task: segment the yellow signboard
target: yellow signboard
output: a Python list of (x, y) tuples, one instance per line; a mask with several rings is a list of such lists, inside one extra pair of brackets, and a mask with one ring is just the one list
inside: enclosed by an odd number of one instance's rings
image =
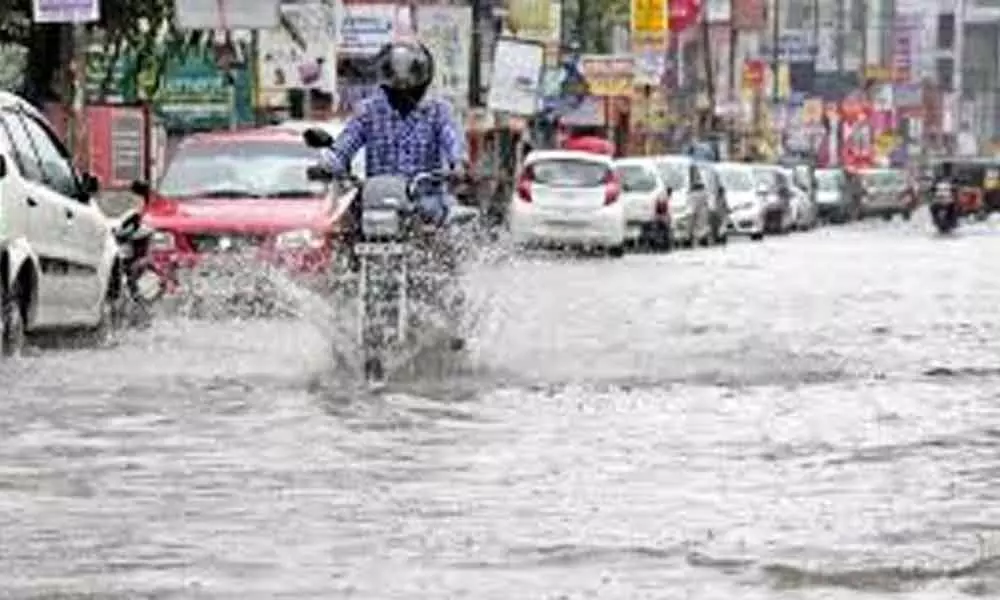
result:
[(508, 21), (512, 30), (516, 32), (527, 30), (534, 32), (550, 32), (554, 29), (552, 21), (552, 4), (550, 0), (508, 0)]
[(631, 0), (631, 30), (634, 35), (660, 35), (668, 29), (668, 0)]
[(601, 97), (627, 97), (632, 95), (634, 79), (634, 61), (631, 56), (623, 55), (582, 55), (580, 59), (580, 69), (590, 88), (590, 95)]

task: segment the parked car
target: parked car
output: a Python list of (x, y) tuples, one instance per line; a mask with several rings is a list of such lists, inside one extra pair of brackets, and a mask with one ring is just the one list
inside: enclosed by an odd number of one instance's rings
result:
[(646, 158), (635, 157), (616, 160), (615, 169), (622, 181), (622, 196), (628, 229), (627, 233), (629, 242), (647, 246), (653, 249), (667, 250), (672, 246), (671, 225), (668, 199), (665, 185), (658, 175), (654, 163)]
[(614, 168), (613, 158), (604, 155), (571, 150), (540, 150), (530, 152), (524, 161), (510, 206), (509, 224), (514, 243), (520, 246), (540, 245), (605, 249), (613, 256), (622, 256), (627, 239), (626, 213), (622, 199), (621, 179)]
[(761, 194), (758, 189), (756, 167), (750, 164), (733, 162), (723, 162), (713, 165), (713, 170), (717, 174), (720, 185), (724, 188), (730, 212), (728, 222), (729, 232), (738, 235), (745, 235), (756, 241), (763, 239), (765, 232), (766, 195)]
[[(328, 283), (347, 203), (328, 202), (323, 184), (309, 181), (305, 170), (317, 160), (316, 152), (305, 145), (297, 133), (267, 128), (249, 131), (196, 134), (180, 144), (155, 189), (145, 182), (136, 182), (132, 189), (148, 197), (144, 222), (156, 231), (151, 241), (150, 254), (159, 271), (170, 278), (170, 292), (185, 288), (184, 284), (201, 281), (203, 275), (244, 275), (256, 262), (280, 266), (304, 282), (320, 285)], [(205, 290), (223, 296), (237, 291), (213, 284)]]
[(7, 355), (19, 354), (28, 334), (45, 330), (82, 332), (94, 342), (108, 334), (120, 316), (123, 279), (111, 223), (94, 202), (99, 182), (93, 175), (78, 172), (73, 165), (71, 155), (43, 115), (26, 101), (11, 93), (0, 92), (0, 177), (3, 192), (0, 196), (0, 311), (0, 353)]
[(726, 188), (722, 185), (714, 167), (719, 163), (701, 163), (699, 166), (708, 191), (709, 211), (713, 241), (718, 244), (725, 244), (728, 239), (730, 213), (726, 193)]
[(905, 172), (897, 169), (865, 169), (857, 171), (856, 175), (859, 186), (861, 210), (862, 217), (879, 216), (886, 220), (890, 220), (894, 215), (900, 215), (905, 220), (909, 220), (918, 203), (917, 192), (909, 182)]
[(859, 219), (860, 207), (854, 196), (850, 194), (847, 185), (847, 181), (844, 171), (838, 168), (829, 168), (816, 170), (816, 178), (817, 190), (816, 194), (819, 216), (822, 221), (836, 223), (844, 223)]
[(791, 182), (785, 172), (784, 168), (776, 165), (757, 163), (754, 172), (758, 193), (765, 198), (765, 229), (768, 234), (781, 234), (790, 232), (794, 227), (794, 213), (792, 205), (793, 192)]
[(652, 158), (667, 190), (669, 198), (669, 210), (671, 215), (672, 235), (675, 244), (691, 248), (695, 243), (705, 246), (711, 245), (713, 239), (709, 203), (709, 194), (698, 161), (686, 156), (661, 156)]

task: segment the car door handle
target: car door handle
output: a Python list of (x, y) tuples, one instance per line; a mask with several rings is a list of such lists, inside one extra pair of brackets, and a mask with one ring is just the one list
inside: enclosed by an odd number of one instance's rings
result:
[(27, 196), (26, 201), (26, 202), (28, 206), (33, 207), (37, 206), (37, 202), (34, 198), (28, 197)]

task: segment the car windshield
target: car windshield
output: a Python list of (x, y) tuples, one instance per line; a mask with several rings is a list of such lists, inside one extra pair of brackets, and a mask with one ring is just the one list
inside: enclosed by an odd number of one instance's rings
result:
[(844, 181), (844, 177), (842, 172), (833, 170), (820, 170), (816, 172), (817, 189), (825, 191), (835, 191), (841, 188)]
[(772, 169), (764, 168), (758, 168), (753, 170), (753, 176), (755, 185), (766, 184), (770, 186), (775, 183), (776, 175)]
[(721, 184), (725, 189), (736, 192), (749, 191), (753, 191), (754, 180), (750, 173), (744, 169), (733, 169), (717, 168)]
[(174, 198), (214, 197), (221, 198), (254, 198), (307, 197), (322, 193), (323, 185), (307, 180), (306, 169), (317, 161), (317, 151), (302, 144), (268, 141), (235, 141), (195, 144), (180, 148), (171, 161), (158, 187), (158, 192), (164, 196)]
[(682, 190), (687, 188), (689, 169), (689, 164), (680, 162), (661, 162), (656, 165), (659, 176), (663, 179), (665, 186), (674, 189)]
[(654, 174), (647, 169), (639, 165), (622, 165), (615, 168), (621, 178), (623, 191), (628, 192), (652, 192), (656, 190), (657, 182)]
[(532, 180), (536, 183), (553, 187), (594, 187), (603, 185), (609, 170), (607, 165), (599, 162), (576, 159), (554, 159), (542, 159), (531, 164)]

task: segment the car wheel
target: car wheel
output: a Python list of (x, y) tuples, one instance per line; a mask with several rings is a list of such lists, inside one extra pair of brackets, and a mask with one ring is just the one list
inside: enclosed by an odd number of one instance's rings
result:
[(22, 353), (27, 342), (25, 314), (26, 303), (25, 293), (17, 283), (2, 300), (2, 306), (0, 306), (0, 354), (4, 357), (19, 357)]
[(620, 245), (614, 246), (608, 249), (608, 255), (614, 258), (620, 258), (624, 256), (625, 252), (625, 248), (624, 244)]
[(765, 233), (761, 232), (750, 233), (750, 240), (755, 241), (762, 241), (764, 238), (764, 234)]
[(902, 217), (904, 221), (909, 221), (911, 218), (911, 211), (907, 210), (902, 213)]
[(883, 220), (886, 221), (891, 221), (892, 217), (892, 214), (890, 213), (884, 213), (882, 216)]

